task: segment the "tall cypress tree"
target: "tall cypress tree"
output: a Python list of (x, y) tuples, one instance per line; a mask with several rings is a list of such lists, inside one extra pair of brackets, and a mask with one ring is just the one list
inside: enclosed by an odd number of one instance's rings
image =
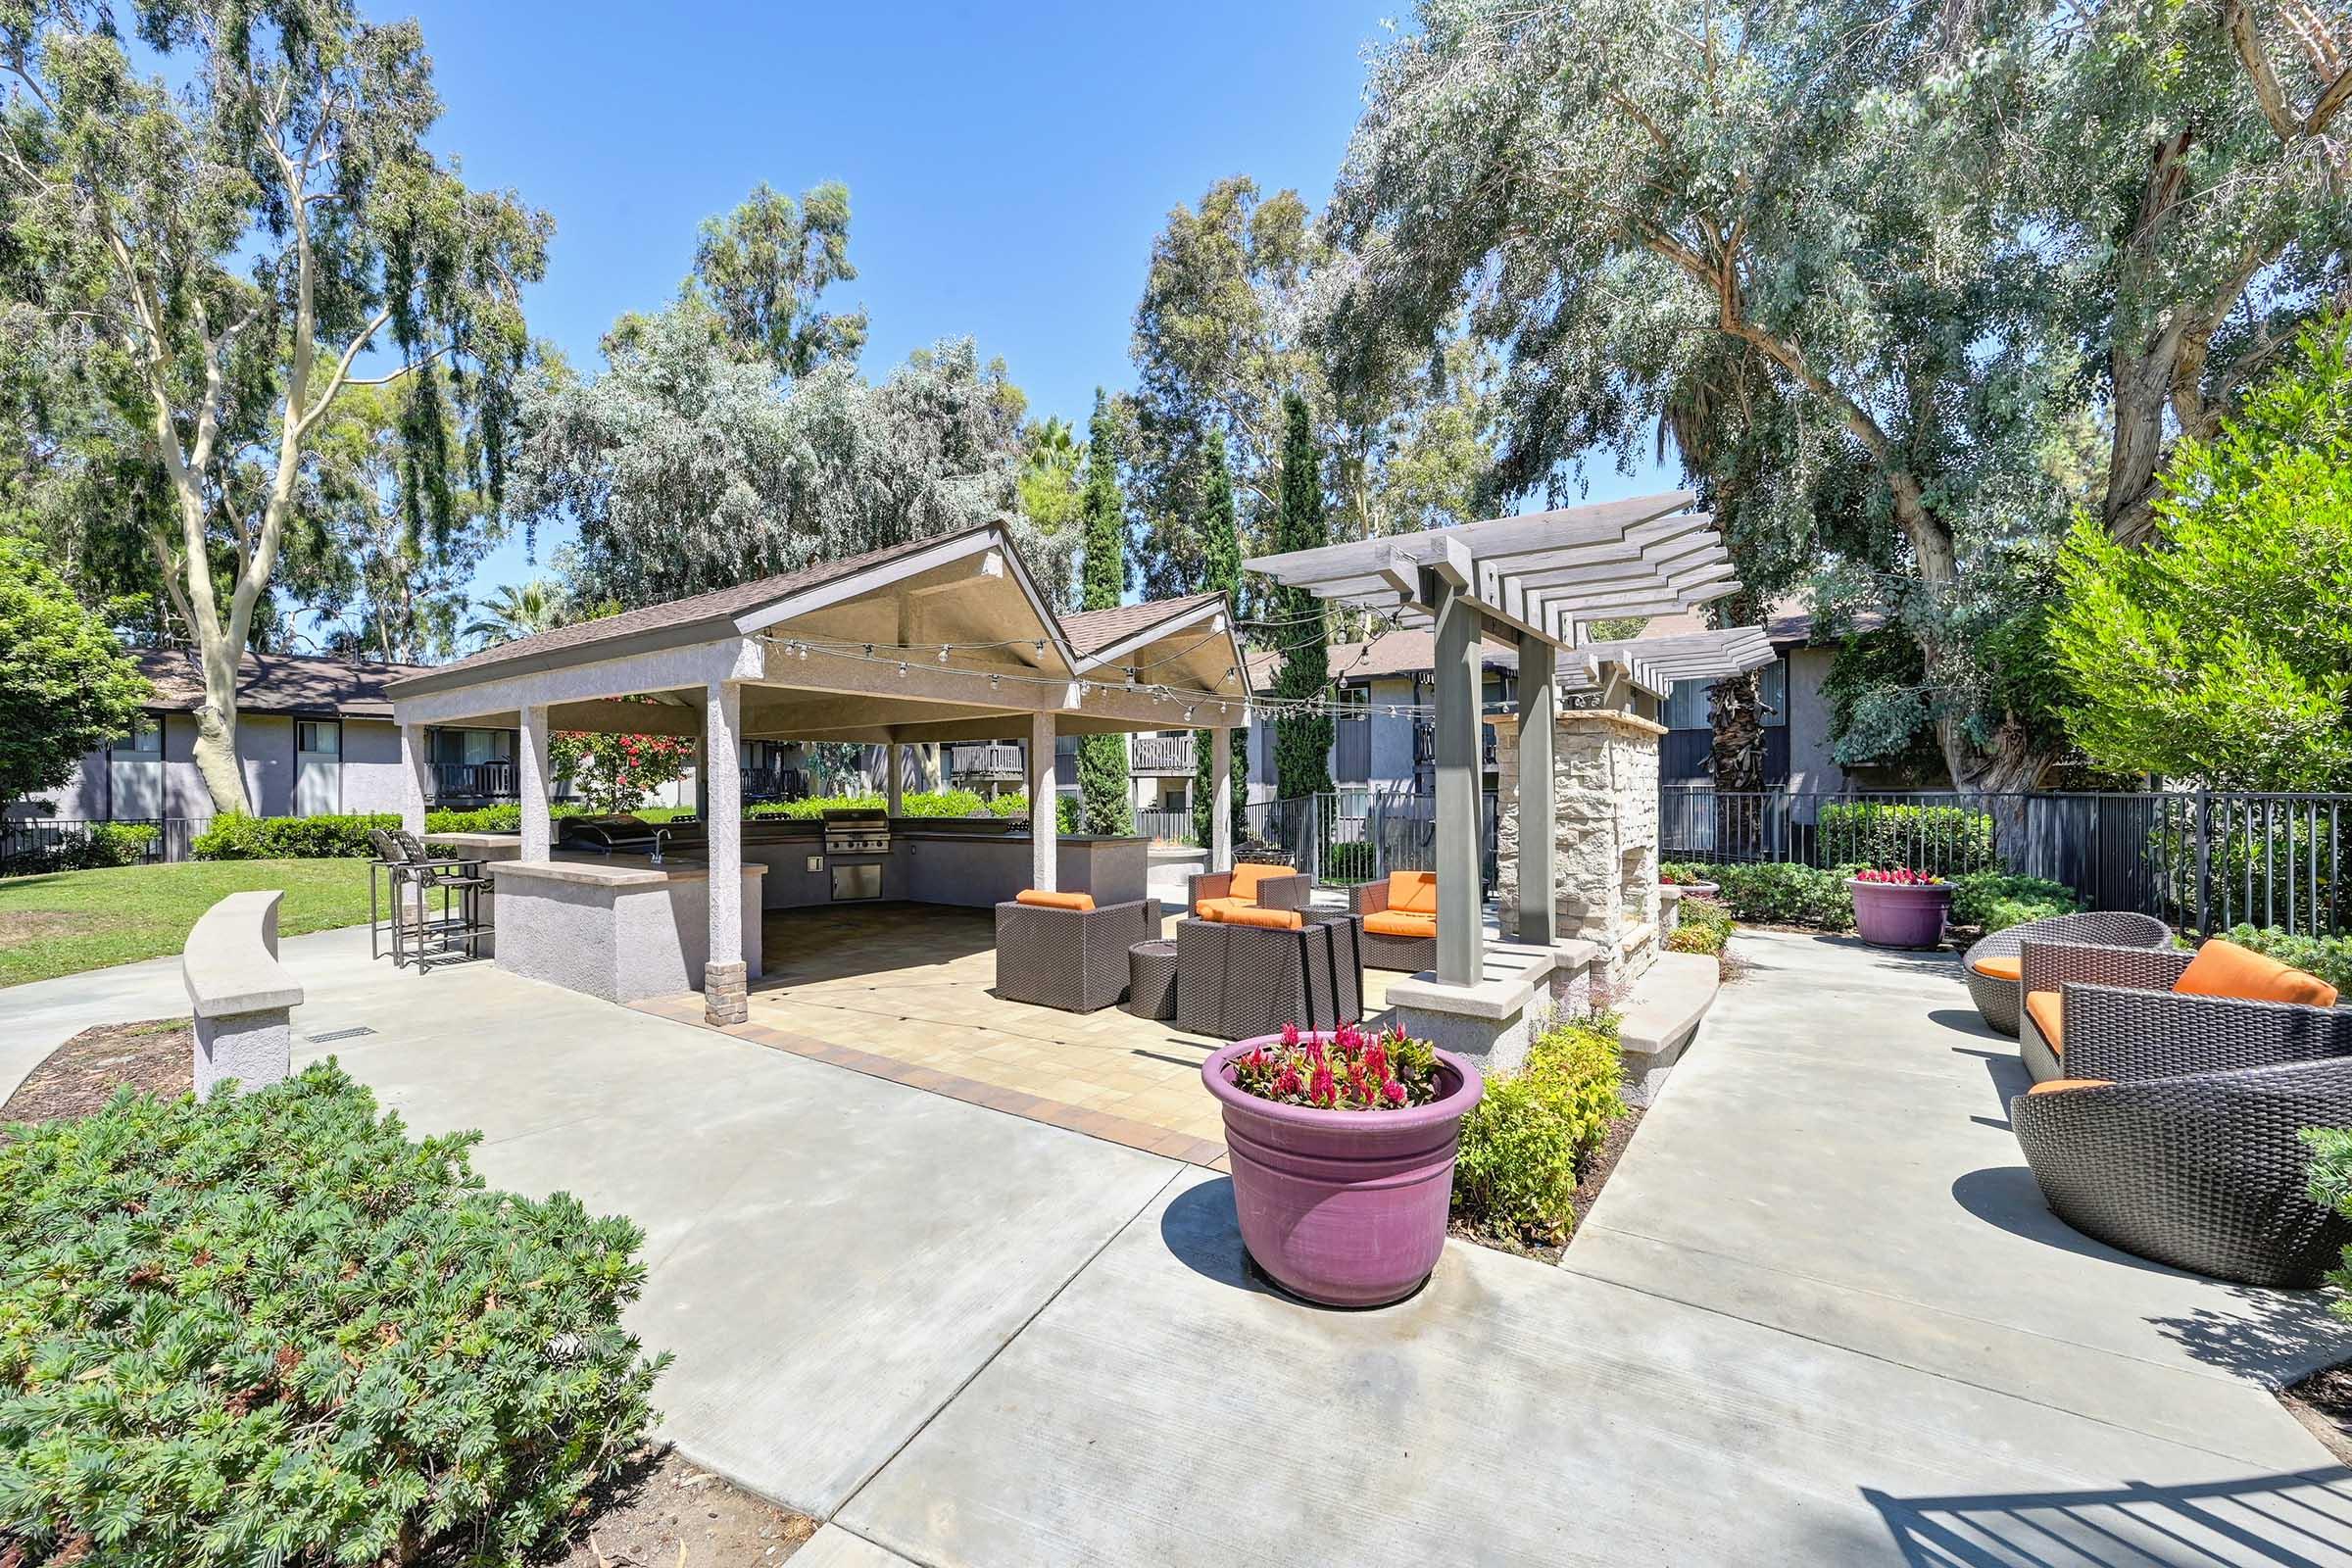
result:
[[(1098, 389), (1090, 428), (1081, 510), (1083, 526), (1082, 608), (1090, 611), (1115, 608), (1121, 603), (1127, 581), (1125, 507), (1116, 476), (1117, 456), (1104, 395)], [(1127, 737), (1119, 733), (1082, 736), (1078, 748), (1081, 796), (1085, 830), (1094, 834), (1122, 835), (1134, 833)]]
[[(1279, 554), (1315, 548), (1330, 544), (1316, 450), (1305, 399), (1295, 392), (1286, 395), (1276, 544)], [(1273, 695), (1280, 700), (1324, 699), (1328, 694), (1328, 640), (1323, 602), (1302, 588), (1277, 587), (1270, 597), (1272, 642), (1285, 653)], [(1333, 787), (1327, 766), (1335, 728), (1327, 713), (1284, 715), (1276, 720), (1277, 798), (1289, 800), (1329, 793)]]
[[(1238, 611), (1241, 586), (1241, 552), (1234, 492), (1225, 438), (1222, 431), (1212, 431), (1205, 444), (1206, 466), (1198, 526), (1202, 536), (1203, 569), (1200, 592), (1225, 592), (1230, 607)], [(1195, 735), (1196, 769), (1193, 809), (1196, 836), (1203, 846), (1210, 842), (1212, 798), (1211, 732), (1201, 730)], [(1231, 801), (1232, 842), (1239, 846), (1245, 836), (1246, 730), (1236, 734), (1235, 784)]]

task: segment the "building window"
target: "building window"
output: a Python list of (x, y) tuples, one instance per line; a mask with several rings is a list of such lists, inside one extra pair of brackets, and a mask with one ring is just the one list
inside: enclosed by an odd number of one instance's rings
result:
[(299, 720), (296, 725), (297, 752), (313, 757), (339, 757), (340, 726), (338, 721)]
[(130, 733), (112, 742), (109, 748), (110, 758), (122, 760), (152, 760), (160, 758), (162, 747), (161, 728), (150, 715), (140, 715)]
[(1669, 729), (1706, 729), (1710, 727), (1710, 696), (1713, 682), (1698, 680), (1682, 680), (1674, 683), (1666, 708), (1666, 724)]

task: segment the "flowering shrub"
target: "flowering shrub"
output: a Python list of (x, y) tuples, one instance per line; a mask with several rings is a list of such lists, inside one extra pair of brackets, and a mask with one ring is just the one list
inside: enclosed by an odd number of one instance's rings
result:
[(1687, 864), (1669, 863), (1661, 866), (1659, 880), (1662, 885), (1683, 887), (1700, 885), (1705, 881), (1694, 868)]
[(694, 761), (696, 742), (675, 736), (558, 732), (550, 740), (551, 768), (558, 779), (566, 781), (593, 811), (635, 811), (651, 792), (676, 781)]
[(1254, 1048), (1232, 1061), (1233, 1084), (1243, 1092), (1273, 1102), (1341, 1110), (1391, 1110), (1431, 1103), (1439, 1098), (1436, 1054), (1429, 1043), (1411, 1039), (1399, 1028), (1370, 1034), (1351, 1023), (1331, 1034), (1303, 1033), (1295, 1025), (1286, 1026), (1278, 1046)]
[(1944, 886), (1943, 878), (1931, 873), (1913, 871), (1907, 867), (1898, 867), (1891, 869), (1862, 869), (1854, 872), (1854, 881), (1900, 886)]

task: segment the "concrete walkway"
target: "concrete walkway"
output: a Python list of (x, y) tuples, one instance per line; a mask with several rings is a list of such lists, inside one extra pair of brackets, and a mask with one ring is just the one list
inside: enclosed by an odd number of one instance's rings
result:
[[(341, 933), (285, 944), (310, 992), (298, 1037), (372, 1029), (327, 1046), (419, 1128), (483, 1127), (477, 1164), (494, 1184), (569, 1191), (644, 1223), (653, 1279), (633, 1324), (679, 1359), (659, 1390), (669, 1433), (695, 1458), (831, 1523), (802, 1555), (813, 1568), (917, 1563), (2352, 1563), (2352, 1484), (2257, 1381), (2352, 1350), (2307, 1300), (2234, 1290), (2130, 1260), (2067, 1232), (2042, 1210), (2002, 1122), (2015, 1048), (1977, 1031), (1950, 959), (1890, 956), (1828, 938), (1743, 933), (1754, 973), (1727, 991), (1560, 1268), (1453, 1244), (1427, 1289), (1396, 1308), (1345, 1315), (1274, 1297), (1244, 1274), (1226, 1179), (1171, 1160), (475, 968), (395, 976)], [(101, 1006), (131, 1017), (177, 1010), (146, 966), (0, 991), (0, 1040), (13, 1050)]]

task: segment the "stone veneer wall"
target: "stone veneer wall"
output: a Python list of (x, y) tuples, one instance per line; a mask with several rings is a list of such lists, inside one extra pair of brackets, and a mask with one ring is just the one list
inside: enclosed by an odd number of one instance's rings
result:
[[(1604, 1006), (1651, 963), (1662, 940), (1659, 885), (1657, 880), (1659, 744), (1664, 728), (1637, 715), (1612, 711), (1568, 711), (1558, 715), (1554, 737), (1555, 900), (1558, 938), (1591, 942), (1600, 953), (1592, 967), (1594, 1006)], [(1519, 832), (1519, 735), (1515, 714), (1490, 718), (1495, 733), (1498, 805), (1498, 911), (1505, 940), (1516, 940)]]

